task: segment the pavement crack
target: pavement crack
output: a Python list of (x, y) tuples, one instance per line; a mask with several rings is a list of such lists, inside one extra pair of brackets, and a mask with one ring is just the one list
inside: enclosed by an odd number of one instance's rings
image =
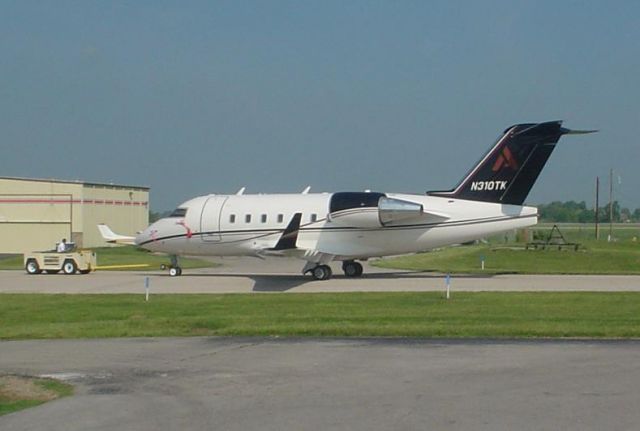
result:
[(201, 353), (182, 358), (180, 362), (188, 361), (204, 357), (211, 357), (216, 356), (220, 354), (232, 352), (249, 348), (264, 344), (264, 342), (259, 342), (257, 341), (255, 342), (238, 345), (221, 347), (213, 351)]

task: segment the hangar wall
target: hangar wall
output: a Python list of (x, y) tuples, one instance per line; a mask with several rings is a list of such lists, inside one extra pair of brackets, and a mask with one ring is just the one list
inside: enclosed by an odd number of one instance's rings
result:
[(131, 236), (148, 225), (149, 187), (52, 180), (0, 177), (0, 253), (22, 253), (26, 251), (52, 249), (63, 237), (74, 242), (79, 246), (87, 248), (107, 245), (102, 239), (96, 227), (97, 223), (107, 223), (114, 231)]

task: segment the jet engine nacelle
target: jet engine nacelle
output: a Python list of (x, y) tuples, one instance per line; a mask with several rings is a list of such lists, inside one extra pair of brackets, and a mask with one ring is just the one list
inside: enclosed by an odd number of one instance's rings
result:
[(392, 198), (385, 197), (380, 198), (378, 207), (379, 213), (379, 217), (381, 225), (385, 226), (397, 224), (401, 224), (406, 222), (417, 221), (425, 215), (423, 205), (413, 202)]
[(329, 221), (341, 226), (363, 228), (376, 228), (407, 223), (416, 222), (425, 216), (423, 209), (423, 205), (413, 202), (387, 197), (383, 195), (378, 198), (375, 202), (369, 202), (369, 206), (360, 206), (343, 209), (331, 212), (328, 217)]
[(380, 221), (378, 208), (370, 208), (357, 208), (330, 213), (328, 217), (328, 220), (340, 226), (348, 227), (367, 228), (380, 228), (382, 225)]

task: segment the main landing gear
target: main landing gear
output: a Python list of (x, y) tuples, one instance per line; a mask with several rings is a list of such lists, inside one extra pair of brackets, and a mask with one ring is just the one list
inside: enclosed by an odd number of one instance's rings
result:
[[(325, 264), (316, 264), (309, 261), (303, 270), (303, 274), (310, 273), (315, 280), (327, 280), (331, 278), (332, 274), (332, 268)], [(363, 268), (360, 263), (352, 260), (344, 261), (342, 265), (342, 269), (347, 277), (360, 277), (363, 273)]]
[(326, 280), (331, 279), (332, 273), (331, 267), (325, 264), (321, 264), (313, 262), (307, 262), (304, 267), (302, 271), (303, 275), (304, 274), (310, 273), (314, 279), (319, 280)]
[[(182, 269), (179, 265), (178, 261), (178, 257), (174, 255), (170, 255), (171, 263), (169, 267), (169, 275), (173, 277), (182, 275)], [(168, 267), (162, 263), (161, 267), (162, 271)]]
[(344, 272), (345, 276), (350, 277), (358, 277), (362, 276), (363, 272), (363, 266), (358, 262), (350, 260), (352, 261), (344, 261), (342, 265), (342, 269)]
[(314, 268), (311, 271), (312, 276), (317, 280), (327, 280), (331, 278), (332, 274), (332, 268), (327, 265), (319, 265)]

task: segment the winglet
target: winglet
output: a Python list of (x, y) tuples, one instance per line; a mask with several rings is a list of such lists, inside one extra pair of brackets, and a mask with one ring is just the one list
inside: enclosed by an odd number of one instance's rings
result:
[(277, 251), (282, 250), (291, 249), (295, 249), (302, 216), (302, 213), (295, 213), (290, 222), (277, 243), (271, 250)]
[(100, 233), (104, 240), (109, 243), (126, 244), (131, 245), (135, 245), (135, 237), (129, 236), (120, 235), (115, 233), (105, 224), (98, 224), (97, 226)]

